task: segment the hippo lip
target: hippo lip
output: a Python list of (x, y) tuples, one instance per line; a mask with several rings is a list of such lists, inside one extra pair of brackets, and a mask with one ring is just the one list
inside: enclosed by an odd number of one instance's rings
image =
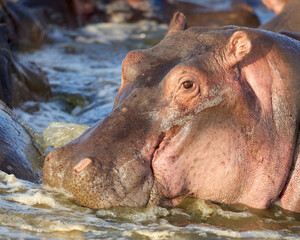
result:
[(160, 188), (161, 184), (159, 183), (159, 179), (156, 178), (156, 174), (154, 168), (154, 162), (165, 160), (164, 158), (168, 158), (163, 154), (167, 151), (173, 152), (172, 151), (172, 141), (177, 134), (181, 132), (183, 126), (173, 126), (172, 128), (165, 132), (161, 134), (155, 148), (150, 160), (151, 164), (151, 168), (154, 179), (154, 181), (152, 189), (149, 196), (148, 205), (153, 204), (158, 205), (163, 200), (166, 204), (171, 206), (170, 204), (166, 202), (166, 198), (163, 195)]
[(173, 138), (179, 133), (182, 128), (182, 126), (173, 126), (173, 127), (164, 133), (162, 135), (158, 144), (155, 149), (154, 153), (153, 154), (152, 161), (158, 157), (165, 149), (170, 143)]

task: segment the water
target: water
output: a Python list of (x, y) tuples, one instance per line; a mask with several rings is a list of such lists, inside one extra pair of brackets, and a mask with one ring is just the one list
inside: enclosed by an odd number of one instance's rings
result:
[(51, 30), (51, 36), (54, 42), (53, 44), (46, 45), (41, 49), (33, 52), (20, 54), (17, 56), (22, 60), (33, 61), (41, 67), (46, 73), (50, 81), (53, 93), (53, 97), (50, 102), (44, 103), (26, 102), (21, 108), (15, 111), (26, 122), (37, 131), (41, 131), (54, 121), (85, 124), (90, 126), (107, 115), (111, 111), (114, 99), (120, 85), (121, 67), (121, 62), (128, 52), (134, 49), (145, 48), (157, 43), (162, 36), (167, 32), (167, 25), (159, 25), (152, 22), (144, 22), (139, 24), (111, 24), (107, 23), (88, 26), (82, 29), (75, 31), (71, 31), (55, 28)]
[(187, 199), (179, 208), (169, 209), (153, 206), (145, 208), (126, 208), (122, 207), (105, 210), (94, 210), (76, 205), (68, 195), (45, 187), (17, 179), (13, 176), (0, 172), (0, 219), (1, 223), (0, 230), (0, 239), (208, 239), (256, 238), (261, 239), (299, 239), (300, 225), (300, 214), (285, 212), (276, 206), (268, 210), (255, 210), (242, 206), (223, 206), (205, 202), (201, 200), (193, 200)]
[[(282, 239), (300, 239), (300, 214), (285, 211), (276, 205), (267, 210), (256, 210), (243, 206), (230, 206), (195, 200), (188, 199), (177, 208), (169, 209), (160, 207), (134, 208), (117, 208), (102, 210), (94, 210), (79, 206), (65, 193), (50, 189), (42, 185), (38, 185), (17, 179), (13, 176), (0, 172), (0, 239), (231, 239), (235, 238)], [(103, 24), (91, 25), (79, 30), (73, 31), (53, 27), (50, 32), (53, 43), (44, 45), (41, 49), (17, 55), (22, 60), (33, 61), (43, 69), (49, 78), (53, 91), (53, 96), (49, 102), (45, 103), (26, 102), (20, 109), (16, 109), (15, 113), (32, 128), (37, 140), (41, 145), (42, 149), (48, 152), (52, 146), (60, 146), (79, 135), (87, 128), (104, 117), (111, 111), (114, 99), (120, 84), (121, 68), (121, 62), (128, 52), (134, 49), (147, 48), (158, 42), (167, 30), (167, 26), (148, 22), (144, 22), (137, 24)], [(270, 15), (265, 9), (255, 5), (265, 22)], [(228, 1), (214, 1), (205, 1), (206, 4), (228, 4)]]

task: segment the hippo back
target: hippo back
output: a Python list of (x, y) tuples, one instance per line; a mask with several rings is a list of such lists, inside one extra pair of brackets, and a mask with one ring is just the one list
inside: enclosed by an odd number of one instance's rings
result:
[(5, 106), (3, 102), (0, 101), (0, 170), (1, 170), (9, 174), (13, 174), (17, 177), (26, 180), (34, 182), (40, 182), (40, 175), (37, 170), (42, 168), (42, 156), (31, 137), (27, 131), (12, 113), (9, 108)]

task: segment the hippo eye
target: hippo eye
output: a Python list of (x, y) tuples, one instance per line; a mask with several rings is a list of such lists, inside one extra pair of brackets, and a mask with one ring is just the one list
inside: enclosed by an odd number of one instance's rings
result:
[(195, 84), (191, 81), (186, 81), (182, 83), (182, 85), (185, 89), (189, 89), (193, 87), (194, 85)]

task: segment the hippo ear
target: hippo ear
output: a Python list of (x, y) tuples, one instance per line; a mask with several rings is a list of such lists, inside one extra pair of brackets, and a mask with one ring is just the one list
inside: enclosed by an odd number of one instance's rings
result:
[(168, 31), (168, 34), (172, 32), (180, 31), (181, 30), (185, 30), (187, 28), (187, 24), (185, 16), (181, 13), (180, 12), (176, 12), (173, 16), (173, 17), (170, 23)]
[(232, 67), (242, 60), (250, 53), (252, 46), (251, 41), (248, 36), (246, 32), (242, 31), (237, 31), (232, 34), (226, 47), (226, 57), (227, 63), (229, 67)]

